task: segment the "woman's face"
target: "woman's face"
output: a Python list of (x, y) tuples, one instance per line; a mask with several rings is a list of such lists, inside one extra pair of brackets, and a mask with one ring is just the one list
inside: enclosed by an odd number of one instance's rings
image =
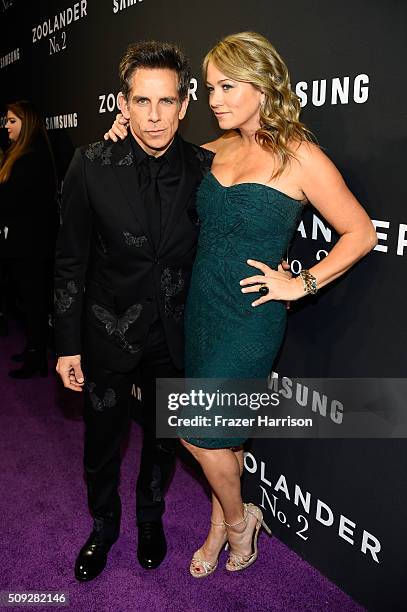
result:
[(219, 127), (225, 130), (236, 129), (257, 130), (260, 126), (260, 117), (259, 113), (261, 104), (264, 99), (264, 94), (256, 88), (250, 83), (238, 81), (229, 78), (220, 71), (213, 62), (209, 62), (207, 68), (206, 83), (209, 93), (209, 104), (215, 115), (219, 123)]
[(7, 113), (7, 121), (5, 126), (8, 131), (9, 138), (12, 142), (16, 142), (18, 139), (21, 131), (22, 123), (21, 119), (18, 118), (10, 109)]

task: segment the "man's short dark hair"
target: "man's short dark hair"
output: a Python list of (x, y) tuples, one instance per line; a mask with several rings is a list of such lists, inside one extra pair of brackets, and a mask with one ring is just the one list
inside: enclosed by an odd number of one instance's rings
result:
[(187, 97), (190, 83), (191, 74), (191, 70), (189, 62), (187, 58), (177, 46), (169, 43), (152, 41), (144, 41), (129, 45), (127, 50), (120, 63), (119, 70), (119, 75), (121, 83), (121, 90), (127, 101), (131, 88), (131, 80), (134, 73), (137, 68), (157, 68), (174, 70), (177, 74), (178, 78), (178, 95), (181, 102)]

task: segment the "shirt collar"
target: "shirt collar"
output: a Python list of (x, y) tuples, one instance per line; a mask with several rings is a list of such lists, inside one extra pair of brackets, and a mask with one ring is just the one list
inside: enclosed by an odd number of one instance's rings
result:
[[(178, 160), (178, 134), (176, 133), (173, 141), (165, 153), (157, 158), (155, 158), (163, 162), (168, 162), (171, 167), (175, 167)], [(131, 132), (129, 131), (130, 136), (130, 140), (135, 160), (137, 166), (142, 163), (146, 161), (150, 157), (139, 144)]]

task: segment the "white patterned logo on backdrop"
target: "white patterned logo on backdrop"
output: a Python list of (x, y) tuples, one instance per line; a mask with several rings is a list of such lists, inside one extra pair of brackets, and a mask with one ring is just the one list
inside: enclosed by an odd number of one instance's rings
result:
[(113, 0), (113, 5), (112, 7), (113, 13), (117, 13), (128, 8), (135, 6), (141, 3), (144, 0)]
[[(299, 98), (302, 108), (311, 104), (314, 106), (319, 107), (326, 105), (342, 105), (351, 103), (362, 104), (367, 102), (369, 97), (369, 77), (365, 74), (360, 74), (352, 79), (347, 76), (341, 78), (337, 77), (327, 80), (328, 79), (315, 80), (309, 83), (305, 81), (299, 81), (295, 86), (294, 91)], [(119, 109), (118, 102), (119, 93), (115, 94), (111, 92), (107, 94), (103, 94), (99, 96), (100, 105), (99, 108), (99, 113), (112, 112)], [(197, 101), (198, 81), (194, 76), (190, 81), (190, 85), (189, 92), (191, 100)]]
[[(407, 223), (394, 223), (390, 224), (390, 221), (382, 220), (374, 220), (373, 218), (372, 222), (375, 227), (379, 242), (374, 248), (374, 250), (384, 253), (389, 253), (389, 248), (387, 244), (382, 244), (390, 238), (391, 242), (396, 248), (396, 255), (400, 256), (404, 256), (407, 245)], [(377, 231), (378, 228), (386, 230), (387, 231)]]
[(2, 0), (2, 5), (3, 11), (5, 11), (12, 7), (13, 3), (13, 0)]
[(109, 112), (120, 111), (119, 102), (120, 96), (122, 95), (120, 91), (116, 94), (111, 92), (107, 94), (102, 94), (98, 96), (99, 104), (99, 114)]
[[(351, 103), (362, 104), (367, 102), (369, 98), (369, 86), (370, 80), (368, 75), (364, 74), (359, 74), (352, 79), (348, 76), (340, 77), (336, 77), (329, 80), (325, 79), (315, 80), (309, 83), (305, 81), (299, 81), (293, 90), (299, 98), (302, 108), (308, 105), (319, 107), (326, 105), (342, 105)], [(99, 113), (112, 112), (119, 109), (117, 102), (119, 94), (109, 93), (99, 96), (100, 104)], [(193, 77), (190, 82), (189, 94), (192, 100), (197, 101), (198, 82), (197, 78)]]
[(310, 410), (310, 414), (318, 414), (319, 417), (329, 420), (336, 425), (343, 424), (344, 406), (341, 400), (335, 397), (328, 397), (327, 393), (312, 387), (296, 379), (292, 379), (287, 376), (279, 376), (278, 372), (272, 371), (268, 378), (268, 389), (278, 394), (283, 398), (296, 403), (301, 409), (306, 408)]
[(48, 39), (49, 47), (49, 56), (67, 49), (67, 41), (66, 28), (74, 22), (87, 17), (87, 0), (80, 0), (69, 7), (61, 11), (53, 17), (47, 19), (42, 23), (32, 27), (32, 43), (35, 44), (44, 39)]
[[(382, 220), (371, 219), (376, 231), (379, 242), (374, 248), (374, 251), (387, 254), (391, 253), (395, 249), (396, 256), (404, 256), (407, 252), (407, 223), (399, 223)], [(336, 237), (333, 238), (331, 228), (314, 212), (311, 217), (307, 217), (301, 220), (296, 230), (303, 239), (317, 241), (323, 240), (328, 244), (326, 249), (320, 249), (315, 252), (315, 262), (319, 261), (329, 254), (328, 245), (330, 246), (332, 242), (336, 242)], [(291, 268), (293, 273), (298, 274), (302, 268), (300, 260), (291, 260)], [(392, 251), (389, 250), (389, 245), (386, 241), (390, 241)]]
[(352, 78), (350, 76), (336, 77), (329, 79), (314, 80), (310, 83), (303, 81), (298, 81), (294, 89), (301, 102), (301, 108), (311, 104), (317, 107), (327, 105), (348, 104), (352, 102), (359, 104), (367, 102), (369, 94), (369, 76), (365, 74), (360, 74)]
[(379, 553), (382, 547), (379, 539), (360, 525), (325, 502), (303, 488), (299, 483), (291, 482), (285, 474), (273, 471), (271, 459), (267, 462), (259, 461), (252, 452), (246, 452), (244, 460), (245, 470), (256, 479), (260, 490), (261, 500), (259, 506), (272, 515), (273, 519), (288, 528), (294, 530), (295, 535), (302, 541), (308, 541), (313, 532), (318, 525), (335, 531), (337, 536), (341, 541), (351, 545), (369, 562), (380, 563)]
[(11, 64), (16, 62), (16, 61), (20, 60), (20, 48), (17, 48), (0, 57), (0, 67), (1, 69), (5, 68)]
[(74, 112), (74, 113), (54, 115), (55, 116), (47, 116), (45, 119), (46, 128), (49, 130), (61, 129), (78, 128), (78, 113)]
[[(115, 93), (111, 92), (106, 94), (102, 94), (98, 96), (99, 104), (99, 115), (107, 112), (116, 112), (120, 111), (119, 100), (121, 92)], [(197, 92), (198, 83), (196, 78), (191, 78), (190, 83), (189, 91), (190, 99), (196, 101), (197, 99), (196, 90)]]
[[(78, 127), (78, 112), (68, 114), (49, 116), (45, 117), (45, 125), (48, 130), (74, 128)], [(7, 120), (7, 115), (0, 115), (0, 128), (4, 128), (6, 124)]]

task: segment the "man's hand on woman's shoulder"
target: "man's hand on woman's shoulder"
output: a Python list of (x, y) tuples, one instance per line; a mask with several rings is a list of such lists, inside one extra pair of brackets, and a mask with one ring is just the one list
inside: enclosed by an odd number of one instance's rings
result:
[(120, 113), (116, 114), (116, 118), (108, 132), (104, 133), (104, 140), (111, 140), (117, 142), (119, 138), (123, 140), (127, 137), (128, 131), (128, 127), (129, 123), (127, 119)]

